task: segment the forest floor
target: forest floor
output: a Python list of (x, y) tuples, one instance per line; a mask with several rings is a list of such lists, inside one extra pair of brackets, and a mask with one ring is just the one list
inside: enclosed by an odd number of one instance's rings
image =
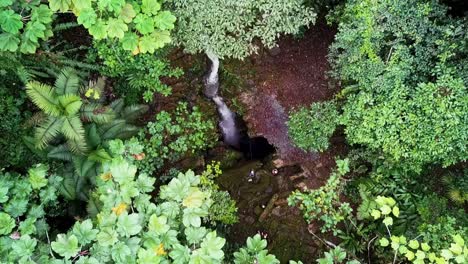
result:
[[(228, 190), (238, 203), (240, 222), (230, 229), (230, 240), (241, 242), (258, 231), (268, 234), (269, 249), (284, 263), (290, 259), (300, 259), (305, 263), (313, 263), (319, 251), (316, 251), (323, 246), (311, 233), (320, 234), (318, 223), (306, 224), (298, 208), (288, 206), (286, 199), (293, 190), (300, 189), (316, 189), (325, 183), (335, 165), (335, 157), (344, 155), (347, 150), (343, 137), (339, 135), (333, 137), (328, 151), (321, 153), (306, 152), (294, 146), (289, 137), (286, 123), (291, 110), (304, 106), (308, 106), (313, 102), (323, 101), (332, 99), (339, 89), (326, 75), (330, 68), (327, 60), (328, 48), (334, 38), (335, 30), (322, 21), (306, 31), (301, 38), (285, 37), (279, 41), (279, 47), (252, 57), (242, 62), (232, 61), (225, 63), (221, 80), (223, 96), (232, 100), (231, 107), (242, 113), (251, 136), (263, 136), (278, 150), (272, 161), (266, 162), (257, 171), (262, 175), (259, 184), (247, 183), (244, 176), (256, 164), (248, 164), (234, 168), (223, 175), (219, 182)], [(232, 99), (235, 82), (230, 81), (229, 75), (238, 75), (244, 82), (244, 89), (238, 90), (236, 99)], [(279, 168), (279, 173), (275, 176), (270, 172), (274, 168)], [(330, 240), (335, 241), (331, 236), (325, 235)], [(268, 208), (270, 202), (273, 206)]]

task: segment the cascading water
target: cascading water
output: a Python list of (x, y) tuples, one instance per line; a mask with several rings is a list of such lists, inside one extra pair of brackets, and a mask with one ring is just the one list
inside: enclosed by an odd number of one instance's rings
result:
[(219, 70), (219, 59), (213, 52), (206, 52), (207, 56), (212, 61), (210, 72), (205, 77), (205, 87), (204, 94), (216, 104), (220, 118), (219, 127), (222, 133), (224, 142), (228, 145), (242, 151), (247, 159), (261, 159), (274, 151), (274, 147), (270, 145), (266, 139), (262, 137), (258, 137), (250, 138), (245, 131), (241, 132), (236, 119), (236, 114), (230, 110), (224, 101), (223, 98), (218, 95), (219, 85), (218, 68)]
[(228, 107), (225, 103), (223, 99), (218, 95), (219, 83), (218, 73), (219, 65), (219, 59), (215, 54), (211, 52), (207, 52), (207, 54), (212, 63), (209, 74), (205, 78), (205, 95), (213, 100), (217, 107), (221, 120), (219, 126), (223, 135), (223, 139), (225, 143), (231, 146), (239, 148), (239, 130), (236, 124), (235, 118), (236, 116)]
[(239, 147), (239, 131), (236, 125), (235, 118), (235, 114), (229, 109), (225, 103), (222, 98), (217, 95), (212, 98), (212, 99), (216, 105), (221, 118), (219, 125), (223, 135), (223, 139), (225, 143), (234, 147)]

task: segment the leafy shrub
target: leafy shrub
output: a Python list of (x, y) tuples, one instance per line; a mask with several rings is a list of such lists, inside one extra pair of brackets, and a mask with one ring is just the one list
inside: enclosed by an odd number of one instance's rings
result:
[[(27, 111), (24, 111), (25, 97), (24, 92), (21, 92), (19, 87), (11, 87), (7, 88), (0, 85), (0, 112), (2, 115), (0, 125), (0, 168), (15, 167), (22, 167), (22, 165), (28, 164), (28, 159), (25, 157), (32, 157), (31, 153), (23, 141), (23, 137), (27, 135), (27, 130), (24, 126), (24, 122), (28, 119), (31, 113)], [(12, 93), (13, 88), (18, 90)]]
[(250, 0), (241, 2), (234, 0), (214, 0), (210, 1), (194, 0), (189, 3), (182, 0), (173, 0), (171, 4), (171, 9), (177, 17), (176, 42), (183, 45), (185, 50), (191, 53), (206, 52), (211, 52), (220, 58), (229, 57), (240, 59), (247, 57), (258, 49), (255, 40), (259, 40), (264, 45), (270, 48), (274, 46), (276, 41), (280, 34), (293, 34), (298, 32), (300, 26), (307, 26), (315, 21), (315, 14), (312, 9), (305, 7), (302, 0), (292, 0), (282, 1), (268, 0), (264, 1)]
[(91, 53), (89, 59), (94, 60), (97, 55), (104, 65), (99, 69), (105, 76), (116, 77), (123, 81), (116, 81), (114, 88), (118, 94), (124, 97), (127, 103), (138, 103), (143, 93), (143, 99), (147, 102), (152, 101), (155, 91), (166, 96), (171, 93), (171, 88), (161, 82), (161, 77), (179, 77), (183, 72), (179, 69), (174, 69), (170, 67), (169, 62), (163, 57), (166, 55), (164, 51), (158, 51), (154, 54), (143, 54), (133, 55), (127, 52), (120, 46), (109, 48), (110, 44), (105, 41), (95, 41), (94, 46), (96, 50), (95, 54)]
[(68, 1), (56, 0), (49, 0), (50, 8), (55, 11), (67, 12), (71, 10), (77, 17), (77, 21), (87, 29), (94, 39), (99, 40), (104, 39), (108, 39), (115, 43), (119, 44), (122, 48), (134, 54), (143, 53), (152, 53), (156, 50), (162, 47), (171, 41), (169, 30), (173, 29), (176, 18), (168, 11), (161, 10), (161, 3), (156, 0), (130, 1), (119, 0), (113, 1), (102, 0), (94, 1), (72, 0)]
[(333, 75), (344, 83), (341, 95), (346, 98), (340, 123), (346, 126), (345, 132), (350, 143), (364, 145), (374, 151), (382, 151), (388, 160), (412, 170), (420, 171), (423, 165), (430, 163), (438, 163), (447, 166), (466, 159), (465, 151), (468, 134), (466, 101), (468, 80), (465, 68), (468, 51), (465, 38), (466, 24), (461, 20), (453, 19), (446, 15), (447, 8), (434, 1), (404, 0), (382, 2), (349, 0), (340, 14), (339, 31), (331, 48), (330, 57), (333, 67)]
[(146, 158), (141, 161), (141, 169), (150, 174), (163, 166), (165, 162), (174, 162), (181, 158), (188, 153), (193, 153), (211, 146), (217, 141), (214, 122), (204, 119), (202, 113), (196, 106), (189, 110), (187, 104), (180, 102), (173, 114), (163, 111), (157, 114), (155, 118), (155, 122), (149, 122), (144, 130), (140, 132), (139, 139), (144, 147), (144, 151)]
[(310, 108), (301, 108), (298, 110), (292, 112), (289, 117), (288, 125), (289, 133), (295, 145), (305, 150), (312, 151), (325, 151), (329, 146), (329, 139), (335, 130), (338, 123), (338, 112), (334, 102), (319, 102), (317, 103), (312, 103)]
[(53, 11), (46, 5), (45, 5), (40, 1), (24, 1), (4, 0), (0, 2), (0, 51), (14, 52), (19, 51), (22, 53), (35, 53), (40, 44), (38, 40), (46, 40), (53, 35), (52, 30)]
[(341, 176), (349, 172), (348, 160), (338, 160), (337, 162), (338, 168), (336, 172), (333, 172), (325, 185), (316, 190), (294, 191), (288, 198), (288, 205), (293, 206), (298, 205), (298, 207), (303, 213), (304, 219), (309, 223), (315, 220), (320, 220), (323, 224), (320, 229), (322, 233), (332, 230), (335, 235), (338, 233), (337, 224), (349, 217), (352, 210), (349, 204), (345, 202), (343, 203), (340, 202), (340, 197), (342, 186)]

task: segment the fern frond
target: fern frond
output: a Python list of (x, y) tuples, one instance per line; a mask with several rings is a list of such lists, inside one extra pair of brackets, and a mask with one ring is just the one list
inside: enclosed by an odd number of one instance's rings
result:
[(47, 116), (44, 112), (35, 112), (24, 124), (24, 126), (27, 128), (35, 127), (41, 124), (46, 120)]
[(132, 106), (127, 106), (121, 113), (121, 118), (126, 120), (128, 122), (132, 122), (134, 121), (143, 114), (147, 112), (149, 108), (147, 105), (130, 105)]
[(76, 27), (77, 27), (80, 25), (76, 22), (68, 22), (66, 23), (61, 23), (56, 25), (53, 29), (54, 32), (58, 31), (67, 30)]
[(66, 161), (72, 161), (73, 157), (73, 155), (70, 150), (66, 144), (62, 144), (52, 148), (47, 155), (48, 158), (56, 159)]
[(123, 109), (125, 105), (124, 100), (120, 98), (116, 100), (111, 103), (110, 106), (114, 111), (116, 114), (120, 114)]
[(80, 84), (80, 80), (73, 69), (69, 68), (65, 68), (59, 73), (55, 82), (55, 85), (56, 91), (59, 95), (72, 94), (77, 94)]
[(81, 177), (88, 177), (91, 175), (89, 174), (93, 172), (93, 167), (99, 165), (94, 161), (90, 160), (84, 157), (80, 157), (82, 158), (77, 158), (72, 161), (74, 161), (75, 169), (76, 174)]
[(104, 149), (102, 148), (100, 148), (93, 151), (88, 154), (88, 159), (90, 159), (90, 160), (102, 163), (108, 161), (110, 161), (112, 158), (108, 152)]
[(53, 88), (47, 85), (34, 81), (26, 83), (26, 92), (29, 97), (34, 103), (38, 107), (46, 113), (46, 114), (54, 116), (59, 116), (61, 113), (56, 96), (56, 94), (53, 89)]
[(82, 122), (78, 116), (69, 116), (65, 118), (64, 119), (63, 124), (61, 130), (65, 137), (69, 140), (80, 142), (81, 141), (85, 141), (84, 135), (85, 133)]
[(35, 132), (36, 147), (39, 149), (44, 149), (50, 141), (59, 135), (63, 124), (63, 118), (61, 118), (49, 117), (45, 123), (37, 128)]
[(95, 148), (96, 147), (102, 143), (100, 135), (98, 133), (97, 129), (96, 124), (90, 124), (85, 128), (86, 132), (86, 138), (88, 143), (91, 148)]
[(99, 199), (99, 196), (92, 193), (90, 198), (88, 201), (86, 208), (88, 215), (92, 216), (90, 217), (94, 217), (100, 212), (102, 205), (102, 204)]
[(141, 128), (138, 127), (133, 125), (127, 124), (117, 133), (116, 138), (123, 139), (128, 139), (134, 136), (139, 132)]
[(67, 144), (72, 153), (78, 154), (81, 155), (85, 154), (88, 150), (87, 142), (83, 141), (69, 140), (68, 139)]
[(77, 114), (80, 109), (82, 105), (82, 102), (80, 97), (76, 95), (72, 94), (64, 94), (66, 95), (59, 96), (58, 99), (60, 103), (60, 104), (65, 110), (65, 111), (69, 116)]
[(110, 140), (116, 138), (118, 134), (122, 132), (124, 128), (127, 124), (125, 120), (120, 119), (116, 119), (110, 123), (103, 125), (99, 127), (99, 134), (101, 135), (101, 139), (104, 140)]
[(81, 112), (81, 117), (85, 120), (89, 122), (93, 122), (99, 124), (103, 124), (111, 122), (115, 117), (115, 114), (111, 107), (104, 106), (97, 104), (87, 104), (82, 107)]

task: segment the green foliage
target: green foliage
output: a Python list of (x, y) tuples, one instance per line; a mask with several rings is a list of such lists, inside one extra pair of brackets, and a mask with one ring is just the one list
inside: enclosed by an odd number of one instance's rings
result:
[(261, 264), (279, 264), (279, 261), (274, 255), (268, 254), (268, 250), (266, 249), (267, 245), (267, 241), (261, 238), (262, 237), (258, 234), (253, 237), (249, 237), (246, 242), (246, 246), (239, 249), (239, 251), (234, 253), (234, 263), (237, 264), (258, 263)]
[(1, 2), (0, 7), (0, 51), (28, 53), (35, 53), (40, 44), (39, 41), (49, 39), (53, 34), (51, 25), (53, 18), (53, 12), (48, 6), (41, 3), (41, 1), (12, 1), (6, 0)]
[(219, 186), (213, 181), (222, 174), (219, 162), (212, 162), (212, 164), (208, 164), (205, 170), (200, 177), (200, 184), (203, 190), (209, 191), (214, 202), (213, 203), (210, 208), (208, 217), (207, 217), (212, 224), (219, 223), (226, 224), (228, 225), (237, 223), (239, 220), (237, 214), (237, 209), (235, 200), (232, 199), (227, 191), (219, 190)]
[(255, 52), (258, 48), (253, 40), (259, 39), (262, 44), (270, 48), (274, 46), (279, 34), (293, 34), (298, 32), (300, 26), (307, 26), (315, 21), (315, 15), (312, 10), (302, 5), (303, 0), (273, 1), (269, 0), (265, 1), (250, 0), (246, 1), (226, 0), (214, 0), (210, 1), (196, 0), (189, 1), (173, 0), (170, 5), (177, 19), (176, 41), (184, 46), (185, 50), (191, 53), (205, 52), (209, 51), (221, 58), (230, 57), (241, 59)]
[(127, 52), (120, 46), (109, 48), (109, 44), (104, 41), (95, 41), (94, 46), (97, 52), (90, 57), (93, 61), (93, 56), (98, 56), (102, 61), (103, 65), (100, 69), (101, 73), (107, 76), (121, 78), (122, 80), (115, 83), (114, 89), (120, 95), (125, 97), (126, 102), (135, 103), (139, 102), (143, 93), (143, 99), (147, 102), (152, 101), (155, 91), (166, 96), (171, 93), (171, 88), (161, 82), (161, 77), (179, 77), (183, 74), (181, 70), (170, 67), (169, 62), (163, 57), (166, 55), (164, 51), (158, 51), (153, 54), (143, 54), (133, 55)]
[(468, 174), (468, 169), (465, 168), (463, 172), (458, 174), (452, 173), (448, 173), (447, 175), (443, 176), (442, 181), (446, 190), (447, 190), (447, 195), (450, 200), (457, 204), (462, 205), (468, 201), (468, 177), (466, 177)]
[(50, 8), (54, 11), (66, 12), (70, 10), (77, 16), (77, 21), (87, 29), (90, 34), (97, 40), (106, 39), (113, 43), (108, 47), (117, 44), (125, 50), (134, 54), (143, 53), (154, 53), (154, 51), (164, 46), (171, 41), (169, 34), (169, 30), (173, 29), (176, 18), (168, 11), (161, 10), (161, 1), (153, 0), (134, 1), (116, 0), (100, 0), (96, 1), (80, 0), (49, 0)]
[(342, 95), (346, 98), (340, 123), (345, 125), (347, 138), (350, 143), (364, 145), (374, 151), (381, 151), (389, 161), (412, 170), (420, 171), (422, 166), (429, 163), (437, 163), (447, 166), (466, 159), (467, 125), (467, 88), (468, 80), (465, 67), (467, 62), (466, 25), (462, 20), (453, 19), (446, 15), (446, 8), (434, 1), (369, 1), (348, 1), (340, 16), (339, 31), (332, 46), (330, 56), (333, 67), (333, 75), (343, 83)]
[(28, 259), (33, 255), (34, 249), (40, 239), (45, 239), (48, 235), (49, 225), (46, 221), (46, 211), (48, 211), (50, 216), (54, 216), (53, 212), (59, 203), (57, 196), (58, 190), (63, 179), (58, 176), (48, 174), (48, 167), (45, 165), (38, 165), (29, 169), (27, 178), (20, 175), (1, 172), (0, 177), (0, 260), (11, 263), (21, 259)]
[(93, 182), (101, 163), (109, 161), (111, 157), (106, 145), (108, 141), (117, 138), (128, 138), (138, 133), (138, 128), (132, 124), (138, 116), (147, 111), (147, 107), (141, 105), (125, 106), (122, 100), (117, 100), (106, 106), (100, 103), (105, 99), (100, 96), (104, 87), (102, 80), (91, 84), (86, 88), (80, 89), (81, 81), (74, 71), (66, 68), (57, 78), (53, 87), (39, 82), (28, 82), (26, 91), (28, 95), (46, 117), (39, 125), (35, 134), (35, 145), (38, 149), (46, 151), (48, 158), (61, 160), (66, 162), (62, 167), (61, 173), (65, 178), (61, 192), (66, 198), (88, 200), (86, 186)]
[[(28, 129), (24, 127), (24, 122), (30, 117), (31, 113), (24, 110), (25, 107), (26, 97), (25, 93), (21, 91), (19, 87), (11, 85), (12, 86), (6, 87), (0, 84), (0, 111), (2, 114), (0, 125), (0, 134), (2, 135), (0, 138), (0, 168), (6, 168), (8, 167), (19, 168), (24, 165), (28, 165), (28, 160), (32, 156), (22, 138), (28, 134)], [(7, 78), (5, 78), (3, 83), (8, 83)]]
[(340, 195), (343, 187), (342, 184), (341, 177), (349, 171), (348, 164), (347, 166), (348, 160), (337, 160), (338, 170), (332, 173), (326, 184), (318, 189), (314, 190), (298, 191), (294, 191), (288, 198), (288, 204), (291, 206), (297, 206), (303, 213), (304, 219), (309, 223), (315, 220), (320, 220), (323, 224), (320, 229), (322, 233), (324, 233), (332, 230), (335, 236), (339, 231), (337, 228), (337, 224), (350, 216), (352, 209), (349, 204), (345, 202), (343, 203), (340, 202)]
[(305, 150), (312, 151), (325, 151), (329, 146), (329, 139), (335, 130), (338, 123), (338, 112), (335, 103), (330, 101), (331, 102), (320, 102), (311, 104), (310, 108), (301, 108), (290, 113), (288, 124), (289, 134), (295, 145)]
[(322, 264), (333, 264), (338, 263), (355, 264), (359, 264), (360, 262), (356, 260), (352, 260), (348, 261), (345, 262), (347, 255), (346, 251), (340, 247), (339, 246), (332, 249), (324, 254), (324, 258), (317, 259), (317, 263)]
[(395, 253), (395, 259), (397, 255), (404, 256), (405, 259), (413, 263), (426, 263), (426, 259), (430, 263), (466, 263), (466, 259), (468, 258), (468, 249), (465, 245), (465, 241), (460, 234), (451, 235), (452, 240), (449, 247), (436, 251), (430, 245), (432, 241), (419, 241), (416, 239), (409, 239), (404, 235), (397, 236), (391, 234), (390, 227), (393, 222), (393, 218), (399, 216), (399, 210), (394, 199), (388, 197), (378, 196), (375, 201), (379, 207), (378, 210), (373, 210), (372, 215), (375, 219), (379, 219), (383, 218), (383, 222), (387, 229), (389, 239), (386, 237), (381, 237), (378, 244), (382, 247), (387, 247), (390, 245)]
[(215, 126), (213, 122), (204, 118), (202, 113), (196, 106), (189, 110), (187, 104), (180, 102), (174, 113), (171, 114), (163, 110), (155, 116), (155, 122), (149, 122), (146, 127), (139, 135), (139, 139), (144, 147), (144, 151), (146, 158), (141, 161), (141, 167), (142, 171), (152, 174), (157, 169), (161, 168), (165, 162), (174, 162), (178, 160), (188, 153), (195, 153), (208, 147), (213, 145), (217, 141), (216, 138)]

